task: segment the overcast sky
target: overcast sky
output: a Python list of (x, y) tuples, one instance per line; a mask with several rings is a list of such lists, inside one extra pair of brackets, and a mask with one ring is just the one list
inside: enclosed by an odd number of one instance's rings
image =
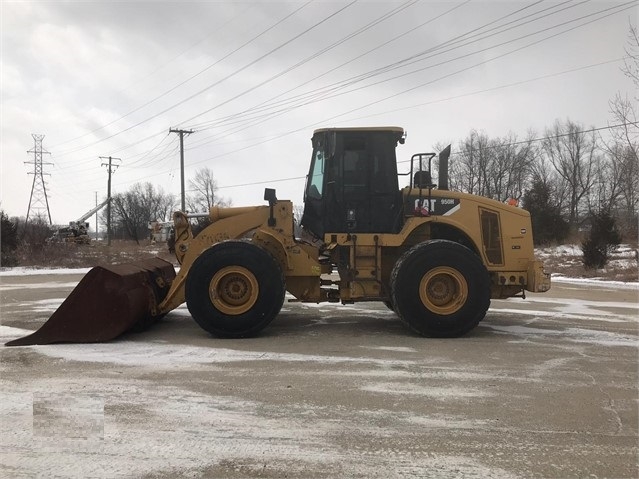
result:
[(113, 177), (113, 193), (124, 192), (138, 182), (149, 182), (180, 198), (179, 139), (169, 128), (193, 129), (194, 133), (185, 137), (186, 182), (203, 166), (213, 170), (221, 194), (236, 206), (262, 204), (264, 186), (275, 187), (279, 198), (301, 204), (313, 130), (320, 127), (397, 125), (408, 130), (407, 142), (397, 150), (400, 162), (419, 152), (432, 151), (436, 144), (461, 141), (473, 128), (496, 138), (512, 134), (522, 139), (532, 130), (541, 136), (555, 121), (569, 119), (586, 127), (603, 127), (613, 122), (608, 103), (615, 94), (634, 95), (633, 85), (620, 71), (630, 24), (637, 24), (638, 1), (413, 1), (157, 2), (149, 1), (1, 2), (1, 176), (0, 207), (11, 216), (26, 216), (33, 179), (32, 134), (44, 134), (46, 189), (53, 223), (65, 224), (81, 216), (106, 197), (107, 171), (99, 157), (122, 158)]

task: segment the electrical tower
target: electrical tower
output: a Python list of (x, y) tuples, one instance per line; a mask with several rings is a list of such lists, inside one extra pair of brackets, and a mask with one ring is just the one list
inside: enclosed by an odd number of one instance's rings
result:
[(33, 174), (34, 176), (27, 214), (25, 224), (27, 223), (33, 210), (34, 215), (39, 218), (43, 217), (44, 209), (48, 217), (49, 225), (52, 224), (44, 178), (45, 174), (43, 170), (44, 165), (52, 165), (53, 163), (42, 161), (43, 154), (51, 154), (43, 150), (42, 145), (43, 135), (32, 134), (35, 144), (33, 149), (26, 153), (33, 153), (35, 159), (31, 162), (25, 162), (25, 164), (34, 164), (34, 171), (27, 174)]

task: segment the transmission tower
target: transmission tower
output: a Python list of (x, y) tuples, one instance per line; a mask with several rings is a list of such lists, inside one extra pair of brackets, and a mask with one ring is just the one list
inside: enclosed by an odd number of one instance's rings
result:
[(33, 153), (34, 157), (33, 162), (25, 162), (25, 164), (33, 164), (35, 169), (27, 174), (33, 174), (34, 176), (27, 214), (25, 223), (27, 223), (33, 210), (34, 215), (39, 218), (43, 217), (44, 209), (48, 217), (49, 225), (52, 224), (47, 195), (43, 169), (44, 165), (52, 165), (53, 163), (42, 161), (43, 154), (51, 154), (43, 150), (42, 145), (43, 135), (32, 134), (34, 141), (34, 148), (26, 153)]

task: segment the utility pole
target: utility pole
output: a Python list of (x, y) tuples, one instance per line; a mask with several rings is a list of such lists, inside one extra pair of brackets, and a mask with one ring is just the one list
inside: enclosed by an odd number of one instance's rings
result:
[[(98, 239), (98, 211), (96, 211), (95, 222), (95, 236), (96, 242)], [(95, 205), (97, 209), (98, 203), (98, 193), (96, 190), (95, 195)]]
[(187, 130), (175, 129), (171, 128), (168, 133), (178, 133), (180, 137), (180, 160), (181, 182), (181, 211), (186, 212), (185, 201), (185, 194), (184, 171), (184, 150), (183, 139), (185, 134), (190, 134), (194, 132), (193, 130)]
[(108, 158), (108, 163), (103, 162), (100, 166), (107, 166), (108, 176), (107, 199), (108, 199), (107, 208), (107, 245), (110, 246), (111, 244), (111, 234), (110, 236), (111, 228), (111, 176), (119, 166), (119, 164), (113, 164), (113, 161), (121, 161), (121, 158), (114, 158), (109, 156), (107, 157), (98, 157), (102, 160), (107, 160)]
[(34, 164), (34, 171), (27, 174), (34, 174), (34, 176), (25, 224), (28, 222), (32, 209), (36, 211), (36, 216), (41, 217), (41, 210), (46, 210), (50, 226), (52, 223), (44, 179), (43, 165), (53, 165), (49, 162), (43, 164), (42, 157), (43, 154), (51, 154), (43, 150), (42, 145), (42, 141), (45, 135), (32, 134), (34, 141), (34, 148), (26, 153), (34, 153), (34, 158), (33, 162), (25, 162), (25, 164)]

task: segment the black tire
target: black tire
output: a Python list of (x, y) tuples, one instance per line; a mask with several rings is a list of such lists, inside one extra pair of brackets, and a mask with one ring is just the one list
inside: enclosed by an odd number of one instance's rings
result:
[(188, 310), (197, 323), (205, 330), (217, 337), (237, 338), (253, 336), (267, 326), (275, 317), (283, 305), (285, 293), (285, 281), (279, 264), (268, 252), (248, 242), (238, 241), (226, 241), (215, 245), (201, 254), (194, 262), (187, 276), (185, 287), (185, 293)]
[(491, 294), (490, 279), (487, 270), (477, 255), (463, 245), (447, 240), (432, 240), (418, 244), (403, 254), (396, 263), (391, 274), (391, 283), (392, 303), (397, 314), (411, 329), (424, 336), (431, 337), (455, 337), (460, 336), (475, 328), (484, 317), (489, 307)]

